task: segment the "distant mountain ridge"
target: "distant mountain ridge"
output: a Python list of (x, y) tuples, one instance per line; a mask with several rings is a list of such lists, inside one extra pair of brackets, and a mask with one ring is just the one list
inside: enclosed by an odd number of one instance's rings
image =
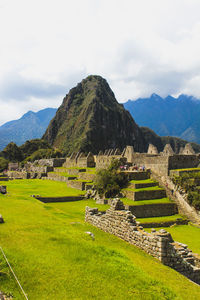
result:
[(20, 119), (7, 122), (1, 126), (0, 127), (0, 150), (4, 149), (5, 146), (12, 141), (18, 145), (22, 145), (25, 141), (38, 138), (41, 138), (45, 131), (50, 121), (54, 116), (56, 112), (57, 108), (47, 108), (41, 110), (37, 112), (29, 111), (20, 118)]
[(124, 107), (130, 112), (136, 123), (140, 126), (148, 127), (155, 131), (158, 135), (163, 136), (174, 136), (179, 137), (190, 142), (200, 143), (200, 100), (192, 96), (181, 95), (177, 98), (170, 96), (163, 98), (156, 94), (152, 94), (150, 98), (140, 98), (134, 101), (129, 99), (125, 104), (124, 102)]

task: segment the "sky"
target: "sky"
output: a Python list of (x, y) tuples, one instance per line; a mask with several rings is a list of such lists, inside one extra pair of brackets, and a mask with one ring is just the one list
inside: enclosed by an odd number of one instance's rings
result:
[(88, 75), (93, 74), (100, 75), (106, 79), (111, 87), (118, 101), (122, 103), (130, 99), (136, 99), (140, 97), (149, 97), (153, 92), (161, 96), (187, 94), (200, 98), (200, 0), (16, 0), (0, 0), (0, 105), (1, 109), (0, 120), (0, 125), (7, 121), (19, 118), (29, 110), (37, 111), (47, 107), (58, 107), (69, 90)]

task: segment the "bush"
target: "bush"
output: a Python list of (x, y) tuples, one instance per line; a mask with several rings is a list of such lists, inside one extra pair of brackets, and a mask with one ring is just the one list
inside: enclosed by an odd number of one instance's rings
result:
[(195, 172), (197, 173), (184, 173), (179, 176), (174, 176), (172, 179), (173, 183), (180, 187), (184, 189), (184, 191), (188, 194), (187, 199), (188, 203), (194, 207), (195, 209), (200, 210), (200, 195), (198, 187), (196, 183), (195, 184), (195, 179), (199, 179), (200, 177), (200, 172)]
[(25, 158), (29, 156), (35, 152), (36, 151), (40, 149), (52, 149), (52, 148), (47, 142), (47, 141), (40, 139), (32, 139), (34, 140), (29, 140), (24, 143), (24, 144), (19, 147), (20, 149), (23, 153)]
[(36, 151), (26, 158), (23, 162), (23, 164), (27, 163), (28, 161), (33, 162), (33, 161), (45, 158), (55, 158), (62, 157), (62, 153), (58, 150), (48, 149), (40, 149)]
[(23, 152), (21, 150), (15, 143), (12, 142), (8, 144), (1, 153), (1, 157), (2, 156), (7, 160), (11, 161), (12, 162), (19, 162), (23, 160), (24, 159)]
[(6, 169), (8, 168), (8, 160), (4, 159), (6, 158), (0, 157), (0, 172), (1, 172)]
[(102, 169), (98, 171), (96, 177), (95, 182), (96, 188), (97, 190), (100, 195), (105, 195), (105, 197), (112, 197), (119, 193), (121, 188), (125, 187), (126, 186), (128, 182), (128, 178), (126, 174), (124, 173), (120, 173), (119, 169), (120, 163), (118, 160), (113, 159), (111, 163), (107, 169)]

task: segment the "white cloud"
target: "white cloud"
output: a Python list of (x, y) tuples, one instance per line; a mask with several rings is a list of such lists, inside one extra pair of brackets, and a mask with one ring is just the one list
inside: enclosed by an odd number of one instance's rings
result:
[(148, 96), (154, 92), (164, 96), (168, 94), (178, 95), (183, 92), (200, 97), (199, 81), (200, 75), (200, 23), (199, 18), (200, 4), (199, 0), (100, 0), (10, 0), (0, 0), (0, 104), (6, 113), (0, 115), (0, 123), (17, 117), (31, 109), (35, 110), (49, 106), (53, 107), (58, 106), (69, 89), (89, 74), (99, 74), (107, 79), (120, 103), (130, 98)]

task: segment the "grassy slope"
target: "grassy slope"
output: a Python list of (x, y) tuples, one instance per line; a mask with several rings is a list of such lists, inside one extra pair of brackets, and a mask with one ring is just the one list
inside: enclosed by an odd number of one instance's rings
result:
[(172, 203), (172, 201), (168, 198), (155, 199), (149, 200), (145, 200), (135, 201), (131, 199), (127, 198), (121, 198), (121, 201), (126, 205), (130, 205), (135, 206), (149, 204), (153, 204), (168, 203)]
[[(165, 266), (144, 252), (131, 245), (84, 222), (84, 214), (85, 206), (106, 207), (98, 205), (91, 200), (67, 203), (44, 204), (31, 197), (30, 194), (49, 194), (53, 190), (54, 194), (60, 192), (62, 185), (66, 187), (66, 183), (32, 180), (9, 181), (7, 185), (9, 194), (0, 196), (0, 211), (4, 217), (6, 223), (0, 225), (0, 244), (3, 248), (21, 283), (30, 299), (114, 299), (200, 299), (200, 288), (173, 270)], [(5, 291), (12, 291), (17, 299), (21, 299), (13, 280), (8, 280), (8, 276), (0, 276), (0, 288)], [(94, 242), (84, 231), (92, 231), (96, 236)], [(197, 235), (199, 235), (200, 230), (198, 229)]]

